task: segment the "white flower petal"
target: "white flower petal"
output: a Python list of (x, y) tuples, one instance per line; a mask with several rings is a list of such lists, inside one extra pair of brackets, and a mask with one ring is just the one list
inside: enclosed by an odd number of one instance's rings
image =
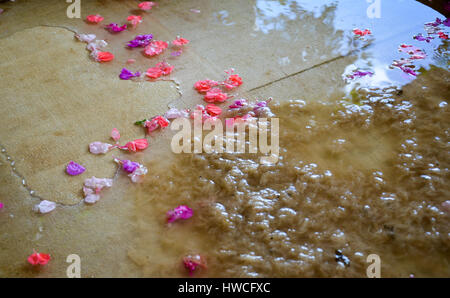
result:
[(40, 204), (35, 205), (34, 209), (35, 211), (43, 214), (48, 213), (52, 211), (56, 208), (56, 203), (51, 201), (45, 200), (44, 200), (39, 203)]

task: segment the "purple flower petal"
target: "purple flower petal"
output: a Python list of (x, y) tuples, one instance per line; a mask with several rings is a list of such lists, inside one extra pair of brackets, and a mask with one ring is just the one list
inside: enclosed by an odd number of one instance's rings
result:
[(434, 38), (432, 37), (425, 37), (421, 34), (418, 34), (414, 36), (413, 39), (420, 41), (426, 41), (428, 43)]
[(360, 78), (368, 75), (371, 76), (373, 75), (373, 73), (369, 71), (366, 72), (357, 70), (355, 71), (353, 71), (353, 73), (347, 76), (351, 79), (353, 79), (357, 77)]
[(105, 28), (111, 32), (116, 32), (114, 33), (120, 32), (126, 29), (127, 29), (127, 24), (121, 25), (123, 26), (120, 26), (116, 23), (112, 23), (108, 25)]
[(176, 57), (181, 55), (182, 53), (182, 52), (180, 49), (179, 51), (175, 51), (171, 53), (171, 57), (172, 56)]
[(70, 161), (66, 168), (66, 172), (70, 175), (74, 176), (82, 174), (85, 170), (86, 169), (82, 166), (72, 161)]
[(399, 68), (404, 72), (411, 75), (416, 76), (417, 76), (417, 73), (412, 69), (408, 67), (406, 67), (400, 66)]
[(441, 19), (440, 18), (436, 18), (435, 22), (428, 23), (424, 24), (427, 25), (431, 26), (436, 27), (442, 24), (443, 23)]
[(127, 46), (130, 47), (134, 48), (135, 47), (144, 47), (148, 45), (149, 45), (152, 40), (153, 36), (152, 34), (148, 34), (144, 35), (138, 35), (132, 40), (128, 42)]
[(140, 165), (139, 163), (130, 161), (131, 160), (123, 160), (122, 163), (123, 168), (126, 172), (131, 173), (133, 173)]
[(173, 222), (179, 219), (187, 219), (193, 216), (193, 210), (187, 206), (185, 205), (180, 205), (174, 209), (167, 212), (167, 219), (169, 223)]
[(244, 99), (238, 99), (240, 100), (236, 100), (228, 107), (231, 109), (236, 109), (244, 107), (246, 104), (247, 106), (246, 100)]
[(256, 107), (262, 108), (260, 107), (265, 107), (269, 104), (265, 101), (262, 101), (258, 102), (254, 105), (256, 105)]
[(450, 18), (447, 18), (444, 22), (443, 20), (443, 24), (448, 27), (450, 27)]
[(133, 74), (131, 71), (125, 68), (123, 68), (119, 76), (121, 80), (128, 80), (134, 77), (140, 77), (140, 72), (137, 72)]

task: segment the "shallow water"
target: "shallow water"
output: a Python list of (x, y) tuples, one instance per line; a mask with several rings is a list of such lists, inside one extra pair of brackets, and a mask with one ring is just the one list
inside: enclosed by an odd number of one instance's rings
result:
[[(147, 163), (153, 175), (136, 189), (136, 213), (140, 233), (130, 256), (142, 269), (145, 276), (179, 276), (180, 272), (165, 263), (177, 264), (181, 255), (197, 253), (205, 256), (209, 264), (208, 270), (201, 276), (306, 277), (320, 276), (365, 277), (367, 256), (374, 253), (381, 257), (383, 277), (434, 276), (449, 276), (449, 227), (448, 216), (441, 208), (441, 204), (450, 194), (448, 183), (449, 156), (443, 148), (447, 146), (449, 118), (448, 107), (439, 107), (439, 102), (424, 102), (419, 98), (400, 96), (396, 90), (379, 94), (363, 94), (358, 105), (347, 101), (306, 103), (300, 100), (294, 100), (278, 105), (274, 103), (272, 110), (280, 120), (280, 160), (275, 166), (260, 165), (258, 156), (250, 154), (190, 155), (173, 156), (171, 162), (157, 160)], [(186, 204), (193, 207), (195, 216), (185, 222), (168, 225), (164, 223), (164, 212), (180, 204)], [(335, 261), (337, 249), (348, 258), (348, 263)], [(434, 82), (436, 89), (447, 85)], [(414, 86), (408, 86), (406, 92), (414, 91)]]
[[(50, 215), (40, 216), (30, 211), (39, 198), (31, 197), (2, 154), (0, 201), (7, 203), (9, 209), (0, 211), (0, 276), (65, 276), (65, 256), (75, 252), (82, 257), (82, 276), (187, 276), (180, 260), (187, 254), (202, 254), (209, 267), (195, 276), (212, 277), (234, 276), (277, 277), (366, 277), (367, 255), (374, 253), (382, 258), (382, 277), (433, 276), (449, 276), (449, 217), (441, 209), (441, 203), (449, 198), (448, 112), (449, 84), (447, 43), (436, 39), (429, 44), (412, 41), (413, 35), (423, 31), (423, 25), (441, 15), (414, 1), (384, 1), (381, 19), (367, 19), (365, 1), (277, 1), (257, 1), (234, 4), (217, 1), (163, 1), (133, 33), (112, 36), (103, 29), (87, 25), (80, 20), (68, 20), (61, 12), (65, 5), (62, 0), (43, 8), (30, 1), (16, 1), (0, 18), (1, 25), (21, 18), (21, 23), (3, 28), (0, 37), (9, 36), (22, 29), (39, 25), (61, 26), (80, 33), (94, 33), (108, 41), (116, 56), (114, 63), (100, 65), (106, 77), (116, 77), (128, 58), (135, 58), (137, 62), (128, 68), (142, 71), (158, 62), (159, 58), (146, 59), (139, 50), (128, 50), (122, 46), (136, 34), (153, 33), (157, 39), (170, 40), (178, 34), (192, 41), (181, 57), (166, 59), (177, 68), (172, 77), (181, 94), (176, 100), (160, 99), (164, 107), (191, 108), (202, 99), (191, 87), (195, 81), (206, 78), (221, 79), (223, 70), (233, 66), (245, 81), (235, 94), (249, 99), (273, 97), (272, 110), (280, 120), (280, 162), (272, 166), (258, 165), (258, 157), (250, 154), (196, 155), (175, 155), (170, 152), (169, 145), (172, 133), (168, 130), (150, 137), (151, 146), (144, 152), (133, 157), (150, 168), (142, 184), (134, 185), (118, 171), (115, 184), (94, 207), (81, 204), (60, 207)], [(388, 69), (393, 59), (404, 57), (396, 51), (399, 43), (411, 43), (425, 49), (429, 57), (417, 63), (422, 73), (416, 80), (397, 69)], [(135, 8), (135, 1), (113, 1), (106, 6), (101, 0), (83, 5), (83, 14), (99, 13), (115, 21), (123, 20)], [(53, 254), (53, 264), (44, 270), (32, 270), (23, 262), (33, 247)], [(168, 225), (165, 219), (166, 211), (184, 203), (194, 208), (194, 218)], [(373, 77), (346, 83), (343, 76), (356, 67), (374, 69)], [(371, 28), (374, 38), (355, 42), (350, 31), (354, 27)], [(336, 258), (337, 249), (345, 256)], [(201, 9), (199, 14), (190, 9)]]

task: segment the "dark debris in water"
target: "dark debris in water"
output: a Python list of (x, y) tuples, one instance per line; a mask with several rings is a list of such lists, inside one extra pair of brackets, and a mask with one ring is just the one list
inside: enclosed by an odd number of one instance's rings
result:
[(336, 250), (335, 253), (335, 258), (336, 262), (341, 263), (346, 267), (349, 267), (350, 265), (350, 259), (346, 256), (343, 254), (341, 250)]

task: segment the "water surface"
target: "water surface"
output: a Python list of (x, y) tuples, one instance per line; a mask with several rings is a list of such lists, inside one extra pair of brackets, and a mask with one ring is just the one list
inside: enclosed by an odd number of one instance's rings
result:
[[(367, 255), (374, 253), (381, 257), (383, 277), (432, 276), (449, 276), (449, 221), (440, 204), (449, 198), (449, 178), (448, 43), (436, 38), (429, 44), (412, 40), (416, 33), (424, 34), (423, 25), (442, 15), (415, 1), (383, 1), (380, 19), (367, 19), (365, 1), (204, 1), (162, 1), (133, 33), (112, 35), (101, 28), (65, 16), (65, 3), (59, 1), (46, 5), (31, 1), (3, 4), (7, 10), (0, 17), (1, 38), (24, 29), (41, 25), (64, 27), (77, 33), (94, 33), (107, 40), (116, 57), (113, 63), (101, 65), (104, 77), (117, 77), (128, 58), (138, 61), (128, 68), (143, 71), (163, 59), (176, 66), (172, 79), (182, 92), (176, 100), (160, 99), (167, 107), (190, 108), (203, 101), (192, 87), (195, 81), (207, 78), (221, 80), (224, 70), (234, 66), (245, 82), (234, 94), (251, 100), (273, 98), (272, 110), (280, 120), (280, 161), (273, 166), (259, 165), (257, 156), (249, 154), (198, 155), (175, 155), (169, 150), (170, 130), (149, 137), (151, 145), (144, 153), (132, 157), (148, 166), (149, 172), (141, 185), (134, 185), (120, 171), (115, 177), (115, 186), (105, 192), (101, 201), (93, 206), (84, 205), (62, 206), (50, 215), (40, 216), (30, 211), (38, 199), (21, 186), (21, 178), (15, 175), (5, 154), (1, 156), (2, 189), (0, 198), (10, 207), (0, 215), (0, 276), (65, 276), (67, 254), (78, 253), (82, 259), (82, 275), (127, 277), (188, 276), (180, 261), (187, 254), (202, 254), (209, 267), (196, 275), (206, 277), (365, 277)], [(161, 57), (148, 59), (138, 50), (127, 50), (123, 45), (137, 34), (153, 33), (156, 39), (170, 40), (180, 35), (192, 41), (179, 58), (170, 58), (170, 51)], [(93, 1), (82, 5), (83, 15), (99, 13), (118, 23), (135, 10), (136, 1)], [(389, 66), (393, 60), (405, 56), (396, 50), (401, 43), (413, 44), (425, 50), (427, 58), (416, 63), (420, 73), (417, 79)], [(33, 248), (50, 252), (54, 260), (45, 270), (32, 270), (23, 261)], [(167, 225), (164, 213), (180, 204), (192, 206), (195, 215), (192, 219)], [(356, 68), (371, 69), (375, 76), (351, 81), (345, 81), (345, 74)], [(355, 40), (351, 31), (355, 27), (372, 29), (373, 36), (364, 40)]]

